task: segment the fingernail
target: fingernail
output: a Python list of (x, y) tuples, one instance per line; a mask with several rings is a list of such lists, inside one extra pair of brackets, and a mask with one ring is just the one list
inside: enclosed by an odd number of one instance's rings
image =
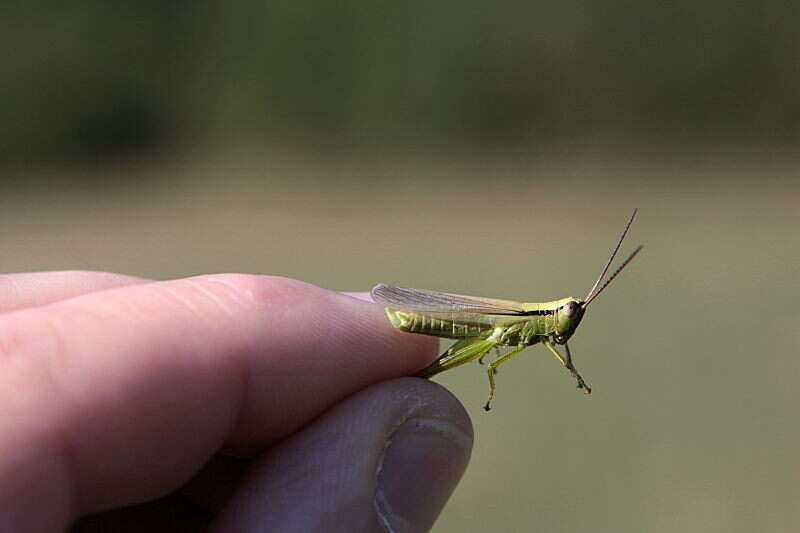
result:
[(472, 435), (448, 421), (434, 418), (412, 417), (399, 426), (389, 437), (383, 460), (379, 470), (375, 500), (376, 511), (385, 529), (394, 533), (426, 531), (431, 527), (460, 479), (468, 462), (472, 447)]

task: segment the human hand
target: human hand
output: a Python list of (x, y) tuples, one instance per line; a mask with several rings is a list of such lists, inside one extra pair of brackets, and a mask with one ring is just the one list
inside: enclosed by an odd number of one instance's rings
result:
[(58, 272), (0, 276), (0, 531), (60, 531), (78, 519), (74, 531), (187, 531), (209, 526), (212, 531), (425, 531), (430, 527), (466, 468), (472, 444), (472, 426), (460, 403), (437, 384), (407, 376), (427, 365), (435, 356), (437, 340), (393, 330), (379, 307), (354, 297), (283, 278), (225, 274), (157, 282), (104, 273)]

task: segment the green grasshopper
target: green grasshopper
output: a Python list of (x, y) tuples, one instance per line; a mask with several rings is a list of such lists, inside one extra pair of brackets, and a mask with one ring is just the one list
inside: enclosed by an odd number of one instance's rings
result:
[[(393, 326), (403, 331), (458, 340), (429, 366), (418, 372), (416, 376), (426, 378), (476, 359), (482, 364), (484, 356), (493, 348), (497, 350), (497, 358), (488, 365), (489, 394), (484, 409), (488, 411), (495, 392), (495, 377), (498, 367), (529, 346), (542, 343), (576, 379), (578, 388), (590, 395), (591, 390), (574, 366), (567, 342), (576, 330), (590, 304), (633, 259), (644, 246), (638, 246), (606, 281), (600, 285), (615, 257), (637, 213), (635, 209), (599, 277), (583, 300), (573, 297), (540, 303), (531, 303), (467, 296), (424, 290), (403, 288), (382, 284), (376, 286), (370, 291), (375, 302), (386, 306), (386, 315)], [(517, 347), (510, 352), (500, 355), (499, 346)], [(558, 350), (556, 345), (564, 345), (566, 358)]]

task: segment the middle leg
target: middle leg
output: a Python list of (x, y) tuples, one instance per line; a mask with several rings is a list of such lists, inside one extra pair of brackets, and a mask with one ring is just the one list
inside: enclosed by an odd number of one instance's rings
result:
[(496, 368), (503, 363), (507, 361), (527, 347), (527, 345), (523, 345), (510, 352), (500, 357), (488, 365), (487, 372), (490, 388), (488, 398), (484, 406), (484, 410), (489, 411), (491, 408), (490, 404), (493, 398), (496, 386), (495, 385), (495, 380)]

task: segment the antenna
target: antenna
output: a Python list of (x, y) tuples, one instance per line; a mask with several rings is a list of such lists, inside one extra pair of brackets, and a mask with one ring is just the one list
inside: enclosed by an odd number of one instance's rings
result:
[[(636, 207), (630, 217), (622, 233), (614, 248), (608, 261), (584, 300), (587, 303), (593, 299), (593, 295), (595, 290), (601, 282), (603, 277), (604, 277), (613, 261), (638, 211)], [(630, 261), (632, 257), (627, 260)], [(635, 251), (633, 255), (635, 255)]]
[(584, 302), (583, 307), (586, 308), (592, 300), (596, 298), (610, 283), (614, 279), (633, 259), (639, 252), (643, 247), (643, 245), (639, 245), (631, 254), (601, 287)]

